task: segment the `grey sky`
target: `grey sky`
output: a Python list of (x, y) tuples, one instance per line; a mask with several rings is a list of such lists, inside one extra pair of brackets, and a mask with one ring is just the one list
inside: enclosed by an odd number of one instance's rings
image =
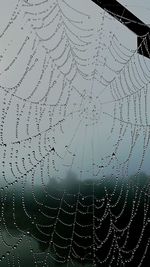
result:
[[(131, 140), (131, 131), (130, 126), (126, 132), (113, 159), (110, 160), (119, 136), (120, 122), (116, 121), (113, 133), (111, 135), (111, 130), (113, 125), (114, 103), (105, 103), (113, 100), (109, 86), (105, 86), (95, 81), (83, 79), (78, 73), (71, 85), (71, 91), (65, 120), (63, 120), (63, 113), (60, 106), (64, 104), (67, 98), (70, 88), (67, 80), (63, 95), (55, 110), (51, 115), (48, 106), (44, 111), (38, 107), (37, 115), (43, 114), (40, 123), (41, 140), (38, 138), (32, 138), (31, 144), (22, 142), (19, 146), (11, 143), (34, 136), (39, 133), (35, 120), (36, 106), (29, 103), (38, 101), (46, 94), (50, 76), (53, 68), (55, 69), (54, 75), (51, 82), (52, 88), (45, 101), (41, 102), (47, 105), (56, 103), (59, 98), (63, 82), (63, 77), (56, 68), (51, 59), (60, 55), (60, 51), (55, 50), (51, 55), (49, 66), (45, 71), (45, 75), (34, 95), (32, 92), (41, 73), (42, 66), (45, 55), (44, 45), (47, 49), (51, 49), (59, 37), (49, 41), (41, 42), (38, 47), (36, 57), (38, 58), (38, 62), (15, 93), (17, 97), (13, 97), (5, 122), (3, 134), (4, 134), (4, 141), (8, 144), (5, 169), (7, 177), (12, 177), (9, 162), (15, 159), (10, 159), (11, 147), (14, 146), (13, 157), (18, 156), (17, 160), (22, 172), (24, 168), (22, 158), (25, 157), (25, 164), (26, 168), (30, 168), (31, 163), (28, 159), (28, 155), (34, 161), (32, 152), (34, 151), (39, 161), (41, 157), (45, 152), (44, 145), (44, 133), (50, 126), (50, 119), (52, 116), (52, 125), (57, 125), (47, 132), (47, 148), (49, 143), (50, 147), (56, 150), (49, 155), (49, 166), (45, 158), (44, 174), (45, 178), (47, 165), (51, 175), (64, 176), (70, 168), (83, 178), (89, 177), (106, 175), (120, 170), (121, 163), (127, 159), (130, 150)], [(89, 37), (84, 37), (83, 43), (90, 41), (92, 45), (87, 45), (85, 53), (77, 51), (77, 54), (84, 58), (89, 58), (88, 64), (79, 68), (86, 73), (90, 73), (94, 68), (92, 63), (96, 56), (95, 48), (99, 45), (99, 52), (97, 68), (102, 83), (104, 79), (109, 81), (118, 76), (105, 66), (105, 62), (112, 70), (121, 71), (122, 65), (114, 60), (109, 51), (111, 41), (116, 40), (114, 42), (125, 52), (123, 46), (134, 51), (137, 48), (135, 35), (89, 0), (66, 1), (73, 7), (89, 15), (77, 15), (75, 11), (70, 10), (59, 1), (61, 7), (65, 14), (70, 18), (78, 20), (83, 19), (83, 23), (77, 25), (93, 30), (89, 32)], [(20, 5), (21, 9), (18, 18), (0, 39), (0, 45), (3, 57), (0, 61), (1, 107), (5, 96), (5, 92), (2, 87), (9, 88), (17, 84), (25, 70), (31, 53), (35, 37), (36, 31), (42, 39), (47, 38), (53, 31), (53, 27), (34, 31), (31, 26), (30, 16), (24, 15), (28, 8)], [(149, 1), (135, 1), (131, 1), (120, 0), (120, 3), (125, 5), (141, 19), (149, 25), (149, 14), (148, 9), (150, 5)], [(0, 10), (0, 34), (4, 30), (11, 16), (13, 10), (18, 0), (0, 0), (2, 8)], [(144, 136), (142, 128), (130, 159), (129, 173), (135, 172), (138, 168), (141, 158)], [(6, 69), (15, 56), (21, 45), (26, 39), (28, 35), (30, 39), (25, 46), (22, 56), (18, 56), (16, 61), (9, 70)], [(145, 160), (142, 169), (150, 174), (149, 163), (149, 154), (145, 154)], [(134, 123), (134, 112), (131, 101), (130, 110), (130, 120)], [(16, 124), (17, 116), (20, 116), (18, 131), (18, 136), (16, 136)], [(33, 28), (40, 27), (37, 20), (33, 20)], [(70, 63), (68, 58), (68, 62), (61, 70), (66, 72)], [(127, 103), (123, 102), (123, 114), (127, 112)], [(40, 163), (35, 171), (35, 175), (40, 173)], [(11, 93), (6, 95), (6, 102), (10, 101)], [(26, 104), (24, 108), (24, 101), (19, 99), (27, 99)], [(39, 152), (39, 141), (41, 145), (42, 152)], [(75, 29), (74, 33), (81, 35), (81, 31), (77, 32)], [(148, 58), (144, 60), (150, 67)], [(76, 60), (82, 64), (87, 61)], [(128, 57), (132, 55), (131, 51), (128, 51)], [(144, 109), (141, 114), (144, 121)], [(57, 60), (58, 65), (62, 63), (61, 60)], [(62, 119), (62, 130), (59, 123)], [(5, 152), (1, 149), (1, 157)], [(144, 104), (144, 97), (140, 102)], [(147, 109), (148, 115), (150, 115), (150, 110)], [(135, 58), (136, 65), (139, 61)], [(54, 169), (53, 162), (58, 172)], [(22, 115), (16, 115), (22, 111)], [(84, 30), (83, 35), (88, 33)], [(94, 115), (94, 126), (92, 126), (93, 120)], [(39, 12), (40, 8), (34, 11)], [(37, 1), (30, 1), (29, 2), (34, 3)], [(70, 115), (71, 111), (75, 114)], [(117, 38), (115, 40), (114, 33)]]

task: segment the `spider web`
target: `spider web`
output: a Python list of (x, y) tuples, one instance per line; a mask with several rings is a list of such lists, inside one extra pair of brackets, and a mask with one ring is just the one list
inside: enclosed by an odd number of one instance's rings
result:
[[(141, 188), (136, 183), (131, 185), (128, 180), (133, 162), (133, 158), (137, 158), (136, 167), (136, 178), (140, 174), (146, 153), (148, 153), (150, 137), (149, 106), (149, 96), (150, 68), (148, 59), (138, 54), (138, 49), (127, 47), (119, 34), (112, 31), (113, 26), (122, 29), (118, 22), (104, 11), (100, 10), (96, 18), (75, 8), (73, 3), (67, 0), (41, 1), (18, 1), (9, 21), (0, 35), (2, 47), (0, 58), (1, 69), (0, 78), (1, 100), (0, 143), (1, 162), (0, 166), (1, 176), (1, 255), (0, 259), (2, 266), (23, 266), (24, 260), (21, 254), (21, 249), (25, 247), (26, 254), (31, 266), (54, 266), (58, 264), (75, 265), (74, 261), (90, 264), (94, 266), (141, 266), (148, 254), (149, 246), (149, 188), (145, 185)], [(148, 33), (143, 41), (145, 48), (149, 54), (147, 43), (150, 37)], [(17, 33), (17, 39), (12, 37)], [(39, 249), (35, 240), (39, 243)], [(139, 224), (137, 228), (137, 219)]]

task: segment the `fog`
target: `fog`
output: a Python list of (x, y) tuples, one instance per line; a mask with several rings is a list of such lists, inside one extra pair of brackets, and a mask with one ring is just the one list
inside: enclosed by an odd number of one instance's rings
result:
[[(93, 62), (98, 40), (100, 37), (98, 61), (96, 69), (100, 74), (101, 84), (95, 80), (84, 79), (79, 73), (74, 79), (67, 106), (67, 114), (65, 120), (58, 104), (54, 112), (47, 110), (43, 111), (42, 118), (38, 129), (35, 121), (36, 105), (31, 106), (30, 101), (34, 102), (38, 101), (46, 92), (49, 79), (53, 64), (50, 59), (49, 67), (36, 92), (32, 94), (33, 89), (37, 81), (37, 77), (40, 77), (41, 69), (45, 55), (45, 50), (39, 45), (37, 53), (38, 62), (31, 74), (29, 74), (15, 93), (17, 97), (13, 97), (7, 116), (3, 130), (3, 138), (5, 143), (11, 143), (27, 139), (31, 136), (36, 136), (39, 132), (43, 133), (47, 130), (47, 136), (50, 147), (55, 149), (50, 156), (49, 172), (51, 176), (65, 177), (70, 169), (83, 179), (95, 176), (101, 176), (113, 173), (116, 175), (118, 169), (124, 168), (122, 164), (128, 157), (131, 147), (131, 129), (129, 126), (113, 160), (109, 163), (111, 157), (115, 149), (115, 145), (118, 141), (121, 124), (119, 120), (115, 121), (114, 131), (112, 133), (114, 111), (115, 107), (113, 101), (110, 89), (106, 81), (110, 81), (117, 76), (114, 72), (105, 67), (105, 61), (112, 70), (121, 70), (123, 65), (114, 60), (109, 51), (111, 40), (116, 40), (114, 34), (122, 45), (131, 50), (137, 49), (137, 40), (136, 36), (120, 23), (106, 13), (91, 1), (87, 0), (81, 1), (77, 0), (74, 4), (73, 0), (69, 3), (81, 11), (78, 16), (72, 9), (72, 17), (78, 19), (83, 18), (83, 28), (92, 29), (92, 37), (83, 39), (91, 42), (86, 53), (82, 56), (90, 58), (87, 65), (80, 68), (83, 72), (90, 73), (93, 68)], [(17, 84), (25, 71), (26, 65), (28, 61), (34, 39), (34, 32), (30, 30), (30, 21), (26, 22), (29, 14), (23, 15), (24, 9), (5, 35), (0, 40), (1, 48), (4, 54), (0, 64), (1, 68), (1, 74), (0, 78), (1, 86), (1, 106), (4, 98), (9, 101), (10, 94), (5, 95), (6, 91), (2, 87), (11, 88)], [(139, 135), (129, 160), (128, 171), (129, 175), (138, 171), (142, 157), (142, 153), (144, 138), (144, 129), (139, 129)], [(38, 148), (39, 142), (44, 142), (44, 133), (39, 141), (38, 137), (32, 139), (29, 150), (28, 145), (25, 148), (22, 141), (18, 154), (19, 166), (23, 168), (21, 158), (25, 158), (25, 165), (29, 167), (30, 164), (26, 158), (34, 150), (37, 158), (40, 158)], [(140, 2), (130, 1), (119, 1), (146, 23), (148, 23), (148, 9), (149, 5), (148, 1)], [(56, 104), (60, 96), (63, 80), (63, 78), (57, 71), (53, 82), (57, 82), (53, 87), (48, 96), (44, 101), (39, 103), (51, 105)], [(11, 13), (17, 1), (13, 0), (2, 2), (3, 7), (0, 12), (1, 34), (6, 26)], [(31, 37), (23, 52), (9, 70), (7, 67), (18, 50), (23, 41), (28, 34)], [(144, 160), (139, 170), (150, 173), (148, 158), (149, 158), (149, 147), (147, 147)], [(66, 83), (66, 90), (61, 98), (61, 106), (66, 101), (70, 85)], [(8, 165), (10, 160), (8, 154), (5, 172), (8, 180), (10, 181), (11, 171)], [(131, 100), (130, 109), (130, 120), (134, 124), (134, 104)], [(44, 38), (49, 35), (49, 28), (46, 30), (38, 32)], [(54, 39), (50, 42), (43, 43), (48, 47), (51, 47), (58, 41)], [(19, 125), (16, 131), (16, 118), (21, 111)], [(123, 101), (123, 113), (127, 113), (127, 102)], [(141, 100), (143, 122), (144, 120), (144, 99)], [(36, 170), (35, 176), (39, 178), (40, 166)], [(126, 171), (122, 170), (120, 176), (127, 175)], [(52, 57), (54, 57), (61, 52), (56, 50)], [(149, 66), (149, 59), (145, 58), (147, 66)], [(67, 71), (67, 65), (65, 65), (62, 71)], [(119, 118), (119, 107), (116, 114)], [(25, 107), (22, 99), (26, 99)], [(99, 170), (101, 166), (105, 166), (103, 170)], [(92, 99), (89, 98), (92, 91)], [(38, 109), (38, 115), (42, 112)], [(51, 165), (55, 162), (55, 168)], [(148, 115), (150, 111), (147, 106)], [(48, 119), (49, 112), (52, 112)], [(68, 11), (65, 6), (64, 11)], [(106, 82), (106, 87), (102, 84)], [(45, 180), (47, 175), (45, 170)], [(33, 23), (33, 26), (39, 26)], [(85, 36), (88, 33), (83, 32)], [(85, 62), (80, 60), (79, 63)], [(39, 182), (38, 178), (34, 179)], [(13, 45), (9, 45), (12, 41)], [(48, 120), (52, 117), (52, 121)], [(149, 100), (149, 93), (147, 97)]]
[[(117, 256), (118, 261), (114, 266), (126, 266), (120, 260), (133, 249), (133, 255), (136, 249), (141, 249), (134, 261), (139, 263), (139, 256), (143, 259), (149, 245), (148, 236), (149, 193), (150, 157), (150, 89), (150, 59), (137, 54), (137, 36), (126, 27), (95, 4), (89, 0), (65, 0), (51, 1), (29, 0), (0, 0), (1, 5), (0, 12), (0, 153), (0, 193), (1, 201), (0, 214), (0, 266), (42, 266), (43, 261), (51, 266), (69, 266), (81, 267), (80, 262), (87, 266), (96, 266), (97, 259), (102, 261), (105, 267), (105, 253), (111, 249), (110, 258), (111, 264)], [(139, 18), (149, 25), (150, 0), (118, 0)], [(123, 247), (123, 257), (119, 254)]]

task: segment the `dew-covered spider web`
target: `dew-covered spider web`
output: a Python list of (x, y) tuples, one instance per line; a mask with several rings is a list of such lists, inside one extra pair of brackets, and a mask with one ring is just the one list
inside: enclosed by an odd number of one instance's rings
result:
[[(70, 0), (13, 0), (7, 8), (7, 17), (1, 21), (0, 36), (0, 171), (0, 195), (1, 199), (0, 234), (0, 266), (18, 267), (25, 266), (81, 266), (80, 264), (87, 266), (149, 266), (150, 255), (149, 242), (150, 244), (149, 187), (148, 176), (140, 173), (145, 171), (144, 166), (148, 166), (150, 134), (150, 59), (139, 54), (135, 35), (128, 30), (105, 11), (99, 8), (89, 0), (76, 1)], [(150, 35), (146, 34), (141, 46), (150, 54), (148, 43)]]

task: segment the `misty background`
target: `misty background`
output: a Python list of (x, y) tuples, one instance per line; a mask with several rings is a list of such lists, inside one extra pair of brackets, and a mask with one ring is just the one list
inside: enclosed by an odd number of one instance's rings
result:
[[(73, 81), (73, 87), (67, 107), (67, 114), (62, 123), (58, 123), (63, 119), (63, 104), (67, 98), (70, 85), (66, 83), (66, 91), (62, 94), (60, 105), (52, 112), (47, 107), (43, 113), (40, 123), (40, 128), (38, 131), (35, 122), (35, 113), (38, 105), (30, 105), (30, 101), (37, 102), (46, 93), (48, 82), (52, 68), (52, 61), (36, 92), (30, 96), (40, 74), (45, 54), (42, 41), (38, 47), (37, 54), (38, 62), (31, 74), (28, 75), (15, 93), (18, 98), (13, 97), (5, 122), (5, 126), (3, 130), (4, 142), (12, 143), (36, 135), (39, 131), (43, 133), (50, 127), (50, 123), (55, 126), (50, 132), (48, 129), (47, 136), (51, 147), (55, 149), (50, 157), (50, 162), (49, 167), (51, 176), (65, 177), (67, 172), (71, 170), (76, 173), (78, 177), (82, 176), (82, 179), (100, 176), (114, 174), (120, 169), (120, 176), (126, 175), (121, 164), (127, 159), (131, 146), (131, 129), (129, 127), (125, 135), (113, 160), (109, 163), (111, 157), (114, 152), (116, 142), (117, 144), (120, 128), (120, 122), (116, 120), (113, 134), (111, 131), (113, 124), (114, 105), (110, 89), (106, 81), (110, 81), (118, 75), (114, 72), (122, 69), (123, 65), (114, 60), (109, 51), (112, 42), (122, 45), (122, 51), (128, 52), (129, 57), (137, 47), (137, 39), (135, 35), (124, 26), (109, 15), (91, 1), (70, 1), (69, 4), (81, 12), (79, 15), (72, 10), (66, 8), (60, 0), (61, 9), (67, 12), (72, 12), (72, 17), (78, 19), (83, 18), (82, 27), (89, 30), (82, 33), (89, 36), (84, 39), (91, 44), (84, 47), (88, 50), (83, 54), (83, 58), (89, 58), (88, 61), (76, 60), (80, 63), (86, 63), (85, 66), (80, 65), (80, 69), (86, 73), (91, 73), (95, 68), (102, 83), (98, 83), (96, 79), (85, 79), (78, 73)], [(28, 8), (24, 5), (17, 19), (3, 36), (0, 40), (1, 49), (3, 56), (0, 63), (1, 73), (0, 79), (1, 83), (1, 101), (3, 101), (6, 92), (2, 87), (11, 88), (16, 84), (22, 76), (25, 70), (29, 57), (35, 36), (32, 28), (39, 26), (37, 22), (31, 27), (31, 22), (28, 18)], [(128, 174), (136, 173), (140, 164), (144, 139), (143, 129), (140, 129), (140, 133), (129, 161)], [(141, 2), (139, 1), (119, 1), (148, 25), (149, 21), (148, 10), (150, 6), (148, 1)], [(63, 82), (63, 76), (56, 71), (53, 80), (54, 86), (50, 92), (46, 100), (40, 103), (55, 105), (59, 98)], [(2, 1), (2, 7), (0, 16), (1, 34), (6, 26), (12, 11), (17, 1), (12, 0), (10, 1)], [(9, 70), (7, 68), (26, 36), (31, 38), (25, 47), (23, 52)], [(21, 160), (17, 165), (22, 166), (21, 158), (26, 158), (30, 151), (27, 146), (23, 149), (23, 141), (19, 148), (18, 160)], [(146, 151), (144, 161), (140, 170), (149, 174), (149, 146)], [(23, 114), (19, 122), (18, 131), (18, 136), (16, 139), (16, 121), (17, 113), (23, 109)], [(38, 138), (32, 138), (31, 145), (31, 150), (35, 149), (38, 158)], [(38, 32), (41, 38), (46, 38), (53, 29), (47, 28)], [(10, 181), (11, 172), (8, 165), (10, 160), (8, 151), (8, 155), (5, 170), (8, 181)], [(130, 116), (131, 122), (134, 122), (134, 109), (131, 102), (130, 109)], [(57, 40), (43, 42), (48, 47), (52, 47)], [(35, 180), (39, 182), (40, 171), (37, 167), (35, 176)], [(30, 111), (30, 116), (28, 130), (28, 135), (26, 130), (27, 126), (27, 118)], [(61, 53), (56, 50), (51, 57), (55, 57)], [(124, 112), (127, 112), (127, 103), (123, 102)], [(96, 53), (98, 53), (98, 58), (97, 67), (95, 64)], [(147, 104), (147, 112), (149, 120), (150, 111)], [(48, 117), (51, 112), (52, 122), (50, 122)], [(149, 59), (145, 58), (147, 66), (149, 66)], [(9, 101), (10, 93), (6, 97), (6, 101)], [(54, 160), (56, 169), (51, 166)], [(23, 98), (27, 100), (24, 108)], [(144, 114), (144, 102), (140, 102), (143, 107)], [(123, 46), (128, 48), (130, 50), (124, 50)], [(65, 65), (63, 70), (67, 70), (67, 65)], [(43, 142), (44, 134), (41, 135), (43, 139), (39, 142)], [(89, 98), (92, 91), (92, 99)], [(26, 165), (30, 165), (26, 159)], [(100, 166), (105, 167), (100, 170)], [(81, 31), (77, 32), (80, 36)], [(98, 45), (99, 49), (95, 50)], [(93, 121), (93, 113), (95, 117)]]
[[(48, 16), (48, 8), (55, 8), (55, 1), (49, 1), (49, 5), (35, 5), (37, 1), (0, 0), (0, 134), (0, 165), (1, 223), (1, 232), (0, 245), (2, 266), (6, 267), (10, 256), (12, 265), (19, 264), (19, 259), (24, 259), (24, 264), (35, 264), (36, 260), (40, 262), (48, 255), (47, 251), (50, 240), (50, 234), (70, 235), (67, 242), (72, 234), (70, 230), (64, 231), (63, 223), (59, 225), (58, 220), (68, 223), (76, 223), (75, 219), (77, 215), (84, 226), (89, 219), (92, 228), (85, 230), (85, 234), (93, 236), (93, 211), (88, 206), (92, 207), (94, 198), (95, 207), (102, 206), (107, 214), (107, 198), (110, 194), (110, 202), (115, 203), (118, 196), (122, 196), (116, 210), (123, 214), (121, 228), (123, 223), (130, 222), (132, 207), (132, 202), (139, 194), (141, 202), (136, 202), (138, 222), (133, 226), (131, 239), (139, 235), (145, 209), (144, 196), (149, 195), (150, 153), (149, 147), (150, 125), (150, 109), (149, 105), (150, 95), (150, 86), (148, 81), (145, 87), (147, 91), (145, 104), (143, 81), (144, 77), (139, 64), (139, 59), (148, 76), (150, 67), (150, 59), (137, 55), (137, 37), (124, 26), (89, 0), (66, 0), (67, 6), (63, 0), (56, 1), (59, 5), (59, 18), (48, 27), (44, 27), (56, 14)], [(139, 18), (149, 25), (150, 1), (120, 0), (120, 2)], [(127, 83), (132, 87), (131, 78), (136, 88), (143, 88), (129, 103), (126, 96), (122, 102), (114, 101), (113, 92), (121, 79), (124, 91), (128, 93)], [(137, 67), (136, 73), (140, 73), (142, 79), (135, 80), (132, 65)], [(46, 225), (54, 224), (56, 219), (58, 229), (49, 229)], [(102, 231), (107, 234), (110, 224), (109, 219)], [(86, 212), (80, 207), (76, 206), (78, 201), (86, 207)], [(58, 237), (54, 237), (54, 242), (62, 246)], [(67, 215), (57, 213), (62, 209), (66, 209)], [(59, 266), (54, 263), (53, 253), (50, 254), (53, 266)], [(119, 87), (117, 94), (123, 95), (122, 87)], [(63, 44), (54, 50), (60, 39)], [(97, 213), (97, 218), (101, 219), (101, 213)], [(134, 176), (139, 170), (140, 176)], [(126, 203), (127, 212), (123, 212)], [(128, 107), (130, 113), (127, 121)], [(128, 183), (122, 182), (124, 177)], [(130, 194), (126, 199), (127, 190)], [(42, 231), (48, 234), (42, 236)], [(83, 211), (83, 218), (79, 217)], [(80, 246), (77, 251), (80, 255)], [(62, 54), (65, 46), (66, 52)], [(78, 27), (73, 27), (72, 22)], [(16, 242), (20, 242), (17, 248)], [(130, 150), (133, 145), (132, 154)], [(95, 180), (95, 189), (93, 186)]]

